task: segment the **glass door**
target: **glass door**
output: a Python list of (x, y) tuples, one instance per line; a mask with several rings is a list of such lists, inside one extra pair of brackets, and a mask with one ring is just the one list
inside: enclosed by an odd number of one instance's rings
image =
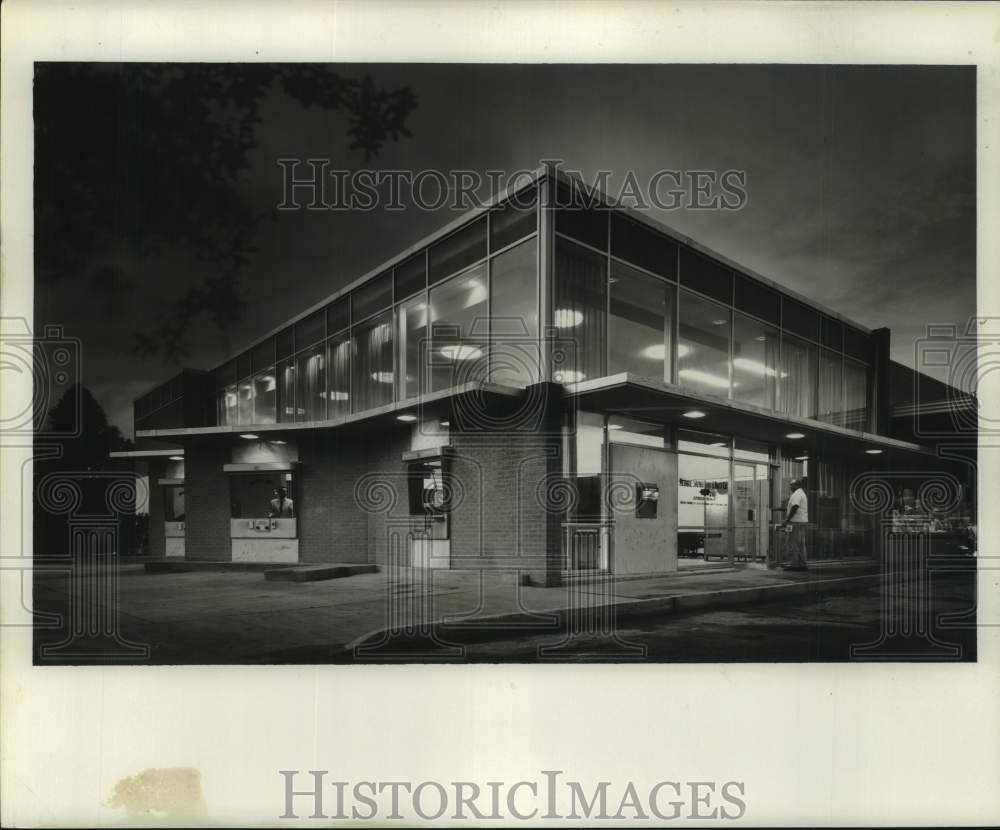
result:
[(769, 542), (768, 525), (770, 514), (770, 470), (768, 464), (737, 462), (733, 466), (733, 560), (739, 562), (766, 562)]

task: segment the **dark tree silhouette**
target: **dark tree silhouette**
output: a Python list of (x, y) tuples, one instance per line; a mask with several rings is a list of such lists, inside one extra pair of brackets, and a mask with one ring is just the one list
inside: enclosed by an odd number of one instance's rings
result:
[(140, 64), (38, 63), (35, 72), (35, 264), (38, 283), (50, 287), (65, 279), (83, 278), (114, 293), (132, 279), (97, 260), (116, 244), (123, 244), (141, 258), (169, 249), (184, 248), (211, 266), (212, 276), (181, 294), (163, 313), (155, 330), (136, 334), (134, 347), (138, 354), (180, 361), (187, 353), (190, 324), (205, 314), (227, 341), (230, 327), (246, 313), (239, 279), (252, 254), (255, 229), (272, 212), (258, 213), (244, 201), (237, 184), (255, 144), (260, 105), (268, 91), (279, 88), (302, 105), (347, 113), (352, 147), (370, 160), (387, 141), (410, 135), (405, 124), (417, 101), (411, 88), (381, 89), (369, 77), (351, 78), (323, 65), (287, 64)]
[[(109, 423), (105, 412), (86, 386), (73, 383), (50, 411), (45, 425), (37, 435), (37, 441), (46, 444), (57, 444), (62, 450), (60, 458), (38, 462), (48, 471), (53, 469), (80, 472), (113, 469), (121, 465), (109, 459), (109, 452), (130, 449), (135, 445), (125, 438), (117, 426)], [(71, 433), (73, 437), (54, 437)], [(53, 437), (47, 437), (46, 432), (53, 432)]]

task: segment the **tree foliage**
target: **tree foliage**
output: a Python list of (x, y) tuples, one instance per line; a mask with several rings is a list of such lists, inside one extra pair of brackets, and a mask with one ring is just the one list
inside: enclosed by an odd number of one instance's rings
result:
[(382, 89), (369, 77), (352, 78), (323, 65), (289, 64), (140, 64), (38, 63), (35, 75), (35, 262), (37, 283), (51, 288), (68, 279), (89, 279), (98, 287), (106, 283), (108, 265), (100, 260), (116, 246), (125, 245), (138, 262), (165, 251), (185, 250), (209, 265), (212, 276), (181, 294), (163, 313), (155, 329), (135, 336), (136, 352), (178, 361), (187, 354), (191, 321), (204, 314), (227, 338), (230, 327), (246, 313), (239, 279), (254, 253), (255, 229), (268, 214), (248, 204), (237, 186), (256, 144), (262, 100), (277, 88), (302, 105), (346, 113), (351, 147), (370, 161), (387, 141), (409, 136), (406, 123), (417, 102), (411, 88)]

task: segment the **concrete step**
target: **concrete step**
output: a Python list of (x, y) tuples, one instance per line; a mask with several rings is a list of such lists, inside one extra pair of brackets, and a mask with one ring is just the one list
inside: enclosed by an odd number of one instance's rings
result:
[(376, 573), (380, 569), (376, 564), (315, 564), (272, 568), (264, 571), (264, 580), (276, 581), (309, 582), (342, 578), (360, 574)]

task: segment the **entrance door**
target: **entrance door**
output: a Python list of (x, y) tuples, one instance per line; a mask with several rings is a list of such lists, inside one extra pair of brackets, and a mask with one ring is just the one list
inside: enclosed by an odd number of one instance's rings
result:
[(608, 499), (613, 531), (613, 571), (617, 573), (653, 573), (677, 570), (677, 502), (675, 492), (677, 477), (677, 457), (675, 453), (655, 448), (614, 443), (610, 447), (610, 470)]
[(733, 529), (733, 546), (732, 557), (734, 561), (754, 562), (767, 560), (769, 538), (768, 525), (770, 514), (770, 494), (769, 465), (745, 463), (737, 461), (733, 466)]

